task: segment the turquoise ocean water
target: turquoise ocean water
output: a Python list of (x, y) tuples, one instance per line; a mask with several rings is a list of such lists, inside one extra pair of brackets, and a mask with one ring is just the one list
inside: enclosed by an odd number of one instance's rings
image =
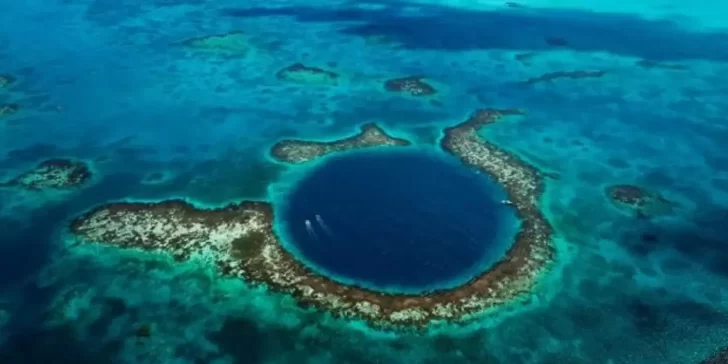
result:
[[(0, 105), (19, 105), (15, 114), (0, 113), (0, 180), (7, 180), (47, 158), (68, 157), (89, 161), (95, 174), (92, 183), (68, 192), (0, 188), (0, 362), (5, 363), (565, 363), (697, 364), (728, 347), (728, 19), (728, 2), (657, 0), (626, 1), (526, 0), (518, 2), (417, 0), (364, 2), (277, 0), (268, 1), (138, 0), (4, 0), (0, 2), (0, 73), (14, 76), (13, 84), (0, 89)], [(298, 175), (298, 169), (271, 161), (268, 149), (281, 138), (329, 139), (354, 133), (364, 123), (375, 122), (394, 135), (406, 137), (424, 148), (436, 148), (441, 129), (465, 120), (475, 109), (484, 108), (522, 108), (527, 114), (487, 127), (482, 136), (551, 175), (541, 206), (556, 232), (557, 263), (525, 301), (460, 325), (441, 325), (425, 332), (376, 331), (359, 322), (298, 306), (291, 298), (219, 276), (214, 268), (199, 262), (175, 263), (168, 257), (98, 246), (68, 246), (67, 222), (92, 207), (112, 201), (185, 198), (201, 206), (216, 206), (245, 199), (277, 199), (277, 186)], [(636, 184), (659, 192), (679, 206), (668, 216), (642, 220), (613, 207), (604, 195), (606, 185)], [(279, 70), (297, 62), (339, 73), (338, 84), (293, 84), (275, 77)], [(417, 98), (384, 91), (384, 80), (420, 74), (439, 91), (434, 96)], [(185, 46), (184, 40), (242, 30), (241, 44), (229, 51), (208, 51)], [(557, 72), (605, 72), (599, 77), (523, 82)]]

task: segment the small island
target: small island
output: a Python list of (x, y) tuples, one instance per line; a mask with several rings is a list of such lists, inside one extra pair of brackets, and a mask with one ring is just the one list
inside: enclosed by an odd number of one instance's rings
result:
[(397, 78), (387, 80), (384, 85), (386, 90), (392, 92), (405, 93), (414, 96), (427, 96), (435, 94), (437, 91), (434, 87), (424, 81), (422, 76), (409, 76), (411, 77)]
[(92, 174), (90, 167), (84, 161), (58, 158), (43, 161), (35, 167), (19, 175), (2, 185), (12, 187), (19, 187), (32, 190), (59, 189), (70, 189), (81, 185), (91, 180)]
[(298, 164), (307, 162), (331, 153), (371, 147), (394, 146), (407, 146), (412, 143), (407, 140), (390, 136), (382, 129), (375, 124), (371, 123), (362, 126), (359, 133), (353, 136), (328, 142), (295, 140), (282, 140), (275, 144), (271, 149), (271, 154), (277, 161), (294, 164)]
[(316, 67), (307, 66), (301, 63), (295, 63), (278, 71), (275, 76), (279, 79), (290, 82), (304, 84), (327, 85), (337, 85), (339, 81), (339, 75), (335, 72)]

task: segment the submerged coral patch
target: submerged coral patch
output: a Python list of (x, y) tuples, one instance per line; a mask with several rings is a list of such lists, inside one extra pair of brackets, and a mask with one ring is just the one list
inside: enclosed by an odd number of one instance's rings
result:
[(364, 148), (387, 146), (406, 146), (412, 144), (407, 140), (390, 136), (382, 129), (374, 124), (365, 124), (361, 129), (359, 133), (350, 137), (326, 142), (316, 141), (288, 140), (281, 140), (272, 147), (271, 152), (272, 156), (279, 161), (294, 164), (304, 163), (331, 153)]
[(92, 178), (92, 173), (88, 165), (84, 162), (79, 160), (63, 159), (47, 159), (35, 167), (19, 175), (8, 182), (3, 184), (7, 186), (15, 186), (33, 190), (52, 189), (66, 189), (75, 187), (83, 184)]
[(395, 44), (396, 40), (386, 35), (372, 34), (374, 35), (367, 35), (363, 37), (365, 41), (366, 44), (371, 45), (386, 45)]
[(660, 62), (652, 60), (641, 60), (636, 63), (636, 65), (642, 68), (649, 69), (658, 69), (669, 70), (684, 71), (690, 69), (686, 66), (681, 64), (668, 63)]
[(16, 80), (12, 75), (6, 74), (0, 74), (0, 89), (8, 88), (14, 84)]
[(0, 118), (14, 115), (20, 111), (20, 107), (18, 104), (12, 103), (0, 103)]
[(514, 55), (514, 59), (524, 65), (529, 66), (534, 57), (536, 57), (537, 54), (534, 52), (527, 52), (523, 53), (519, 53)]
[(566, 47), (570, 44), (569, 43), (565, 38), (559, 37), (548, 37), (544, 38), (544, 41), (547, 45), (555, 47)]
[(247, 35), (241, 31), (235, 31), (226, 33), (186, 39), (179, 43), (184, 47), (191, 50), (229, 57), (238, 56), (244, 56), (250, 51), (252, 47)]
[(392, 92), (406, 93), (415, 96), (427, 96), (435, 94), (437, 91), (434, 87), (424, 81), (422, 76), (411, 76), (410, 77), (398, 78), (387, 80), (384, 85), (386, 90)]
[(564, 78), (569, 79), (599, 78), (603, 77), (607, 72), (599, 70), (601, 71), (562, 71), (546, 73), (540, 76), (527, 79), (528, 80), (523, 81), (524, 84), (534, 84), (546, 82)]
[(645, 218), (667, 215), (673, 212), (677, 205), (676, 203), (662, 196), (659, 192), (650, 190), (639, 186), (626, 184), (619, 184), (606, 187), (605, 193), (610, 201), (617, 207), (623, 210)]
[[(485, 173), (505, 189), (505, 204), (511, 206), (521, 221), (512, 245), (496, 263), (459, 285), (421, 293), (395, 293), (343, 283), (310, 268), (289, 251), (274, 231), (273, 224), (276, 219), (272, 205), (261, 202), (245, 202), (218, 209), (201, 209), (180, 201), (169, 201), (158, 203), (120, 203), (104, 205), (76, 219), (70, 229), (83, 241), (169, 252), (179, 259), (198, 257), (214, 262), (223, 274), (241, 277), (251, 283), (262, 284), (272, 290), (292, 294), (300, 304), (316, 306), (340, 316), (364, 319), (376, 326), (424, 325), (436, 320), (460, 320), (493, 307), (505, 304), (530, 291), (554, 257), (551, 241), (552, 228), (537, 206), (544, 186), (539, 172), (515, 156), (480, 138), (478, 130), (506, 115), (519, 113), (515, 111), (481, 110), (459, 125), (446, 129), (442, 144), (443, 149), (467, 165)], [(315, 145), (317, 152), (305, 154), (292, 153), (291, 161), (298, 162), (315, 159), (329, 153), (365, 145), (350, 141), (343, 143), (288, 142), (289, 146)]]
[(141, 182), (142, 184), (151, 185), (163, 184), (171, 180), (173, 177), (169, 171), (154, 171), (147, 174), (142, 178)]
[(316, 67), (307, 66), (301, 63), (295, 63), (280, 70), (275, 74), (278, 79), (296, 83), (307, 84), (330, 85), (334, 85), (338, 84), (340, 76), (335, 72)]

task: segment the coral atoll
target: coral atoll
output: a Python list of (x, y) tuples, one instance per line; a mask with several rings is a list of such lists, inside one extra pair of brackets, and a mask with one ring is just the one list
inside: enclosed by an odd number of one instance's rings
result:
[[(501, 261), (466, 284), (455, 288), (423, 294), (389, 294), (342, 284), (313, 272), (283, 247), (273, 229), (274, 213), (272, 205), (262, 202), (245, 202), (217, 209), (201, 209), (182, 201), (175, 200), (156, 203), (117, 203), (100, 206), (73, 221), (71, 231), (82, 240), (170, 253), (177, 259), (203, 258), (213, 262), (223, 274), (241, 277), (251, 283), (262, 284), (273, 290), (290, 294), (301, 304), (315, 306), (341, 316), (361, 318), (376, 326), (424, 325), (435, 320), (456, 320), (511, 301), (530, 290), (539, 276), (553, 259), (554, 254), (551, 242), (552, 229), (538, 207), (543, 187), (542, 178), (536, 170), (515, 156), (481, 139), (478, 135), (479, 129), (517, 111), (481, 110), (464, 122), (445, 130), (442, 147), (465, 163), (490, 175), (505, 187), (512, 205), (521, 219), (521, 226), (512, 247)], [(327, 143), (299, 141), (283, 142), (274, 149), (274, 154), (283, 160), (298, 163), (321, 157), (331, 152), (386, 143), (405, 146), (407, 141), (392, 139), (374, 126), (369, 124), (359, 136)], [(367, 140), (361, 135), (376, 135), (376, 143), (356, 141)]]
[(411, 77), (398, 78), (387, 80), (384, 85), (384, 86), (387, 91), (394, 92), (407, 93), (413, 96), (428, 96), (436, 93), (437, 91), (434, 87), (424, 81), (423, 82), (423, 77), (415, 76), (409, 76)]
[(271, 153), (274, 158), (282, 162), (291, 163), (304, 163), (331, 153), (370, 147), (391, 146), (405, 146), (410, 145), (410, 142), (404, 139), (393, 137), (389, 135), (375, 124), (365, 124), (359, 133), (350, 137), (328, 142), (293, 140), (281, 140), (272, 147)]
[(2, 184), (5, 186), (15, 186), (33, 190), (52, 189), (66, 189), (75, 187), (85, 183), (93, 176), (89, 167), (84, 161), (66, 159), (50, 159), (42, 162), (35, 167), (19, 175), (8, 182)]

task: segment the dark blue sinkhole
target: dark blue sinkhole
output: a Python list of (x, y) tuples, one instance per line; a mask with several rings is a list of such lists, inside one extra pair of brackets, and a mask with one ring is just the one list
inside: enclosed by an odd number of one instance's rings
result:
[(307, 173), (293, 185), (281, 204), (278, 216), (277, 227), (287, 249), (313, 270), (339, 282), (388, 293), (421, 293), (450, 288), (463, 284), (482, 273), (505, 255), (512, 242), (518, 223), (513, 210), (502, 203), (506, 192), (486, 175), (464, 165), (454, 158), (440, 153), (415, 150), (379, 150), (361, 151), (328, 158)]

